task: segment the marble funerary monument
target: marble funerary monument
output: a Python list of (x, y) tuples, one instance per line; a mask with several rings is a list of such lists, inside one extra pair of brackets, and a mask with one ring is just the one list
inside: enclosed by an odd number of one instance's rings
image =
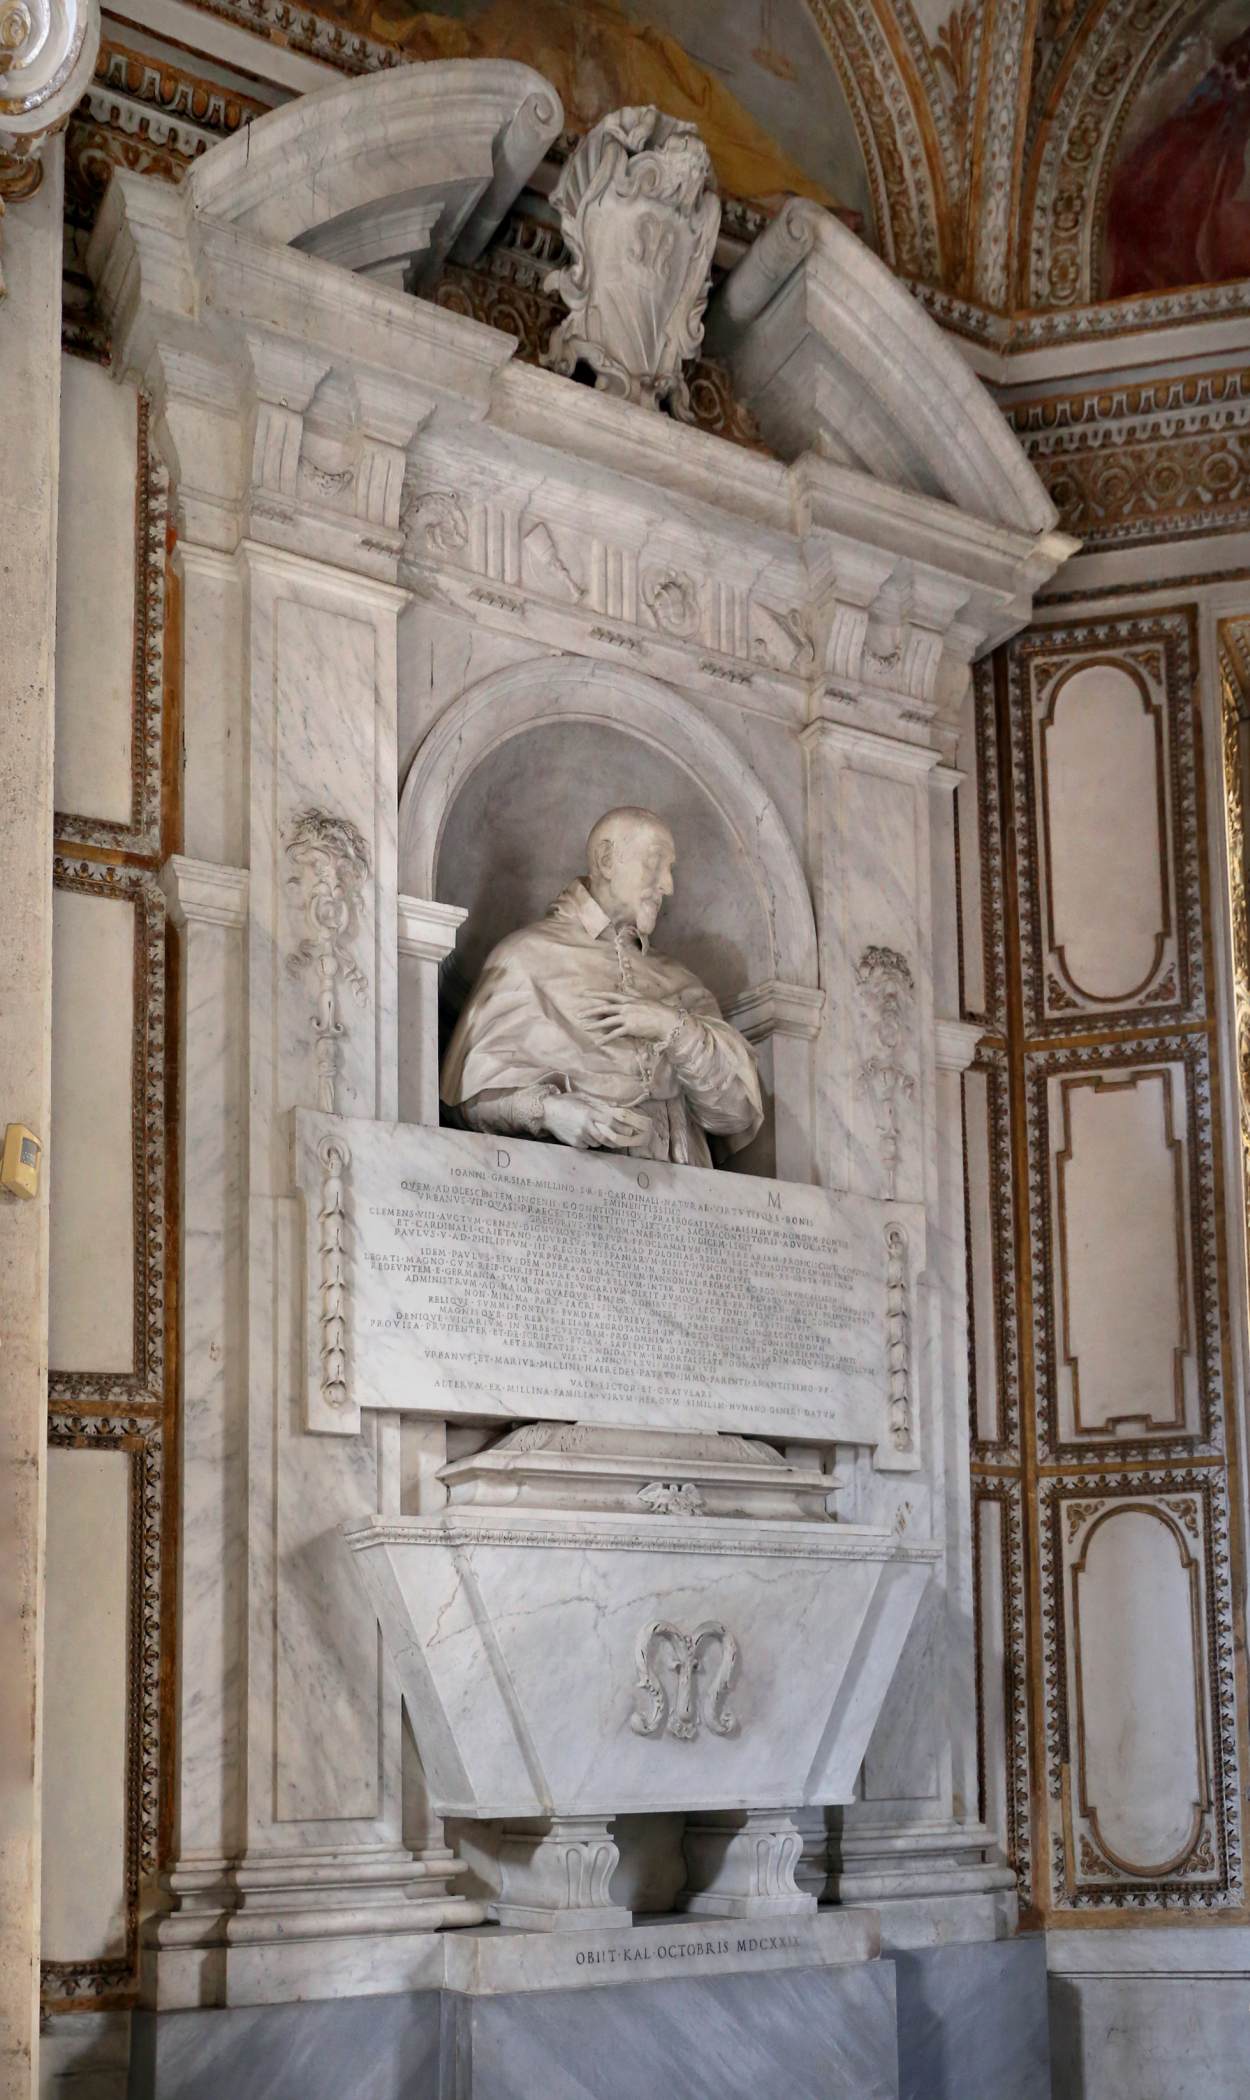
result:
[[(976, 1816), (960, 1075), (976, 1039), (957, 1014), (951, 749), (974, 658), (1017, 631), (1070, 544), (998, 411), (908, 293), (836, 218), (791, 202), (746, 246), (722, 243), (709, 157), (693, 129), (649, 108), (616, 111), (575, 148), (552, 195), (568, 251), (546, 371), (517, 362), (513, 339), (421, 298), (446, 262), (478, 256), (562, 129), (555, 91), (522, 65), (481, 61), (408, 66), (293, 102), (200, 159), (180, 191), (115, 173), (90, 253), (120, 372), (142, 379), (176, 509), (185, 647), (185, 853), (168, 864), (183, 1008), (181, 1611), (175, 1866), (146, 1950), (149, 2090), (176, 2092), (161, 2019), (193, 2013), (205, 2062), (240, 2007), (376, 1999), (376, 2026), (452, 2009), (454, 2069), (399, 2094), (544, 2092), (538, 2009), (557, 2004), (603, 2095), (644, 2092), (655, 2023), (680, 2019), (683, 2061), (744, 2019), (743, 2092), (800, 2093), (813, 2050), (829, 2095), (896, 2095), (894, 1951), (1009, 1938), (1014, 1885)], [(690, 363), (702, 346), (726, 365), (764, 440), (755, 450), (689, 426)]]

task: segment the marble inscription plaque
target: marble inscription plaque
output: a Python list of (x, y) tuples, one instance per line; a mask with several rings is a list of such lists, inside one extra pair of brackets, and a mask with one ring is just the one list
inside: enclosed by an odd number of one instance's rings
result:
[(329, 1360), (351, 1405), (472, 1419), (535, 1418), (682, 1428), (732, 1428), (801, 1439), (877, 1444), (887, 1437), (887, 1219), (921, 1232), (908, 1207), (740, 1175), (590, 1154), (538, 1143), (297, 1112), (297, 1174), (308, 1212), (308, 1367), (311, 1386), (325, 1388)]

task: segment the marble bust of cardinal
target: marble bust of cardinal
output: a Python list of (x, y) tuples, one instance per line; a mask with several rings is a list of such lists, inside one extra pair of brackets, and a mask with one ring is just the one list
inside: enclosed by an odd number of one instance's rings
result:
[(586, 873), (562, 891), (541, 920), (510, 935), (492, 951), (461, 1014), (443, 1061), (439, 1092), (452, 1120), (472, 1130), (547, 1139), (582, 1149), (607, 1149), (638, 1157), (706, 1167), (713, 1163), (709, 1135), (736, 1149), (753, 1138), (763, 1120), (759, 1074), (750, 1044), (721, 1014), (715, 996), (684, 966), (652, 949), (651, 936), (674, 885), (675, 841), (667, 823), (647, 809), (619, 806), (597, 820), (587, 840)]

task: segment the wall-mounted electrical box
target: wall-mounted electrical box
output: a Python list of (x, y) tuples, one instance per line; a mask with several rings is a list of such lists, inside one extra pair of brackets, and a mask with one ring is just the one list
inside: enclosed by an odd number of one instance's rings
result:
[(12, 1123), (5, 1127), (2, 1161), (0, 1159), (0, 1187), (16, 1197), (33, 1198), (38, 1192), (42, 1144), (33, 1132), (23, 1125)]

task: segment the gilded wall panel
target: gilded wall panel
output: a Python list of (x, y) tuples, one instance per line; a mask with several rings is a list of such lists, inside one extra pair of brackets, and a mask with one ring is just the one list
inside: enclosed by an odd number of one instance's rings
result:
[(1054, 1280), (1058, 1326), (1055, 1373), (1060, 1437), (1066, 1443), (1107, 1434), (1134, 1436), (1196, 1431), (1199, 1367), (1195, 1343), (1187, 1214), (1184, 1070), (1174, 1067), (1060, 1076), (1050, 1082), (1048, 1112), (1055, 1143), (1050, 1212), (1057, 1258)]
[(139, 396), (134, 386), (118, 386), (105, 369), (80, 357), (62, 356), (62, 423), (57, 514), (57, 656), (55, 694), (54, 796), (57, 810), (89, 812), (92, 819), (125, 828), (132, 818), (133, 708), (133, 641), (136, 574), (142, 558), (136, 511)]
[(1236, 1714), (1226, 1500), (1221, 1470), (1206, 1468), (1076, 1475), (1046, 1482), (1040, 1499), (1047, 1791), (1053, 1904), (1060, 1908), (1230, 1907), (1242, 1901)]
[[(1033, 629), (1010, 645), (978, 679), (997, 730), (978, 734), (982, 831), (998, 830), (1005, 880), (995, 888), (993, 850), (982, 853), (983, 947), (1003, 956), (1003, 1029), (980, 1047), (965, 1096), (972, 1324), (976, 1598), (985, 1811), (1010, 1847), (1025, 1904), (1045, 1920), (1242, 1909), (1237, 1653), (1233, 1618), (1235, 1473), (1225, 1422), (1226, 1306), (1218, 1094), (1220, 1036), (1208, 1004), (1212, 945), (1192, 608), (1146, 609)], [(977, 1329), (992, 1302), (996, 1348), (1018, 1333), (1019, 1438), (1006, 1445), (995, 1409), (1000, 1376)], [(1225, 763), (1241, 749), (1225, 718)], [(996, 741), (1011, 763), (985, 765)], [(1020, 1567), (1018, 1609), (1008, 1578)]]
[(1189, 1034), (1034, 1053), (1027, 1058), (1033, 1349), (1039, 1457), (1089, 1458), (1111, 1446), (1144, 1452), (1161, 1446), (1215, 1453), (1223, 1444), (1223, 1371), (1208, 1045), (1203, 1036)]
[(53, 1151), (51, 1158), (49, 1336), (50, 1359), (59, 1372), (133, 1379), (140, 1347), (134, 1315), (135, 1254), (143, 1223), (136, 1215), (132, 1132), (135, 981), (142, 971), (135, 897), (94, 886), (56, 886), (53, 897), (52, 1089)]
[(126, 1815), (129, 1456), (115, 1445), (92, 1449), (52, 1441), (47, 1467), (43, 1801), (41, 1940), (48, 1959), (92, 1957), (104, 1966), (126, 1959)]
[[(44, 2004), (51, 2008), (127, 2006), (137, 1997), (140, 1928), (160, 1860), (162, 1776), (162, 1607), (164, 1455), (174, 1424), (173, 1351), (166, 1346), (175, 1288), (167, 1223), (177, 1128), (166, 1112), (173, 1068), (166, 1019), (170, 996), (160, 855), (178, 846), (162, 767), (177, 690), (177, 665), (165, 665), (168, 528), (165, 474), (148, 452), (148, 404), (71, 357), (66, 392), (89, 419), (93, 406), (110, 419), (108, 439), (68, 445), (61, 513), (72, 550), (88, 529), (123, 540), (96, 569), (113, 577), (108, 607), (75, 606), (76, 639), (59, 659), (57, 816), (54, 862), (54, 1118), (49, 1158), (52, 1328), (48, 1431), (56, 1502), (48, 1542), (46, 1787), (62, 1804), (45, 1819)], [(101, 1727), (89, 1742), (72, 1725), (87, 1670)]]
[[(74, 1180), (72, 1244), (60, 1239), (54, 1159), (50, 1197), (53, 1305), (62, 1301), (74, 1343), (73, 1362), (57, 1362), (57, 1322), (54, 1315), (49, 1391), (56, 1402), (160, 1409), (164, 1396), (166, 1304), (165, 1247), (165, 931), (163, 898), (153, 872), (58, 853), (53, 870), (54, 891), (81, 908), (122, 913), (130, 968), (98, 983), (84, 973), (95, 994), (84, 997), (74, 1018), (72, 981), (62, 980), (67, 1009), (59, 1034), (68, 1082), (74, 1079), (76, 1113), (69, 1128), (77, 1158), (67, 1156), (65, 1172)], [(108, 1197), (103, 1230), (123, 1189), (129, 1267), (125, 1300), (129, 1329), (125, 1363), (116, 1362), (117, 1350), (90, 1361), (90, 1324), (69, 1308), (92, 1303), (92, 1249), (88, 1230), (95, 1197)], [(128, 1047), (129, 1097), (123, 1117), (92, 1125), (92, 1101), (108, 1099), (89, 1078), (101, 1037), (123, 1039)], [(122, 1001), (121, 1011), (107, 1009), (111, 998)]]
[(1201, 1017), (1204, 996), (1198, 781), (1189, 621), (1184, 614), (1170, 613), (1035, 630), (1009, 652), (1013, 788), (1020, 843), (1018, 866), (1021, 967), (1025, 1032), (1030, 1035), (1063, 1035), (1102, 1026), (1155, 1025)]
[[(130, 2003), (137, 1985), (140, 1922), (147, 1891), (157, 1870), (159, 1842), (163, 1424), (147, 1415), (53, 1406), (48, 1420), (51, 1449), (75, 1454), (81, 1469), (109, 1462), (119, 1453), (126, 1464), (121, 1620), (118, 1624), (116, 1530), (72, 1541), (74, 1561), (67, 1567), (58, 1551), (58, 1530), (49, 1527), (48, 1590), (61, 1604), (49, 1613), (45, 1644), (47, 1681), (53, 1687), (86, 1642), (104, 1646), (94, 1665), (107, 1673), (99, 1708), (105, 1723), (103, 1738), (84, 1743), (78, 1730), (54, 1752), (53, 1773), (71, 1791), (89, 1758), (94, 1792), (106, 1781), (111, 1795), (103, 1809), (109, 1858), (115, 1877), (109, 1882), (103, 1849), (85, 1857), (76, 1840), (74, 1817), (46, 1816), (43, 1842), (45, 1886), (57, 1894), (41, 1967), (45, 2004), (58, 2005)], [(66, 1892), (95, 1866), (89, 1890), (67, 1901)], [(123, 1752), (120, 1769), (116, 1757), (116, 1722), (120, 1704)], [(45, 1718), (45, 1730), (61, 1734), (55, 1705)], [(104, 1941), (93, 1927), (107, 1915), (110, 1930)], [(57, 1644), (62, 1624), (70, 1638)]]
[[(106, 370), (67, 355), (65, 397), (84, 428), (76, 434), (70, 422), (63, 445), (59, 512), (56, 805), (57, 842), (68, 845), (93, 845), (153, 857), (160, 849), (168, 477), (149, 442), (149, 409), (146, 397), (117, 386)], [(121, 480), (123, 449), (128, 443), (132, 464)]]

